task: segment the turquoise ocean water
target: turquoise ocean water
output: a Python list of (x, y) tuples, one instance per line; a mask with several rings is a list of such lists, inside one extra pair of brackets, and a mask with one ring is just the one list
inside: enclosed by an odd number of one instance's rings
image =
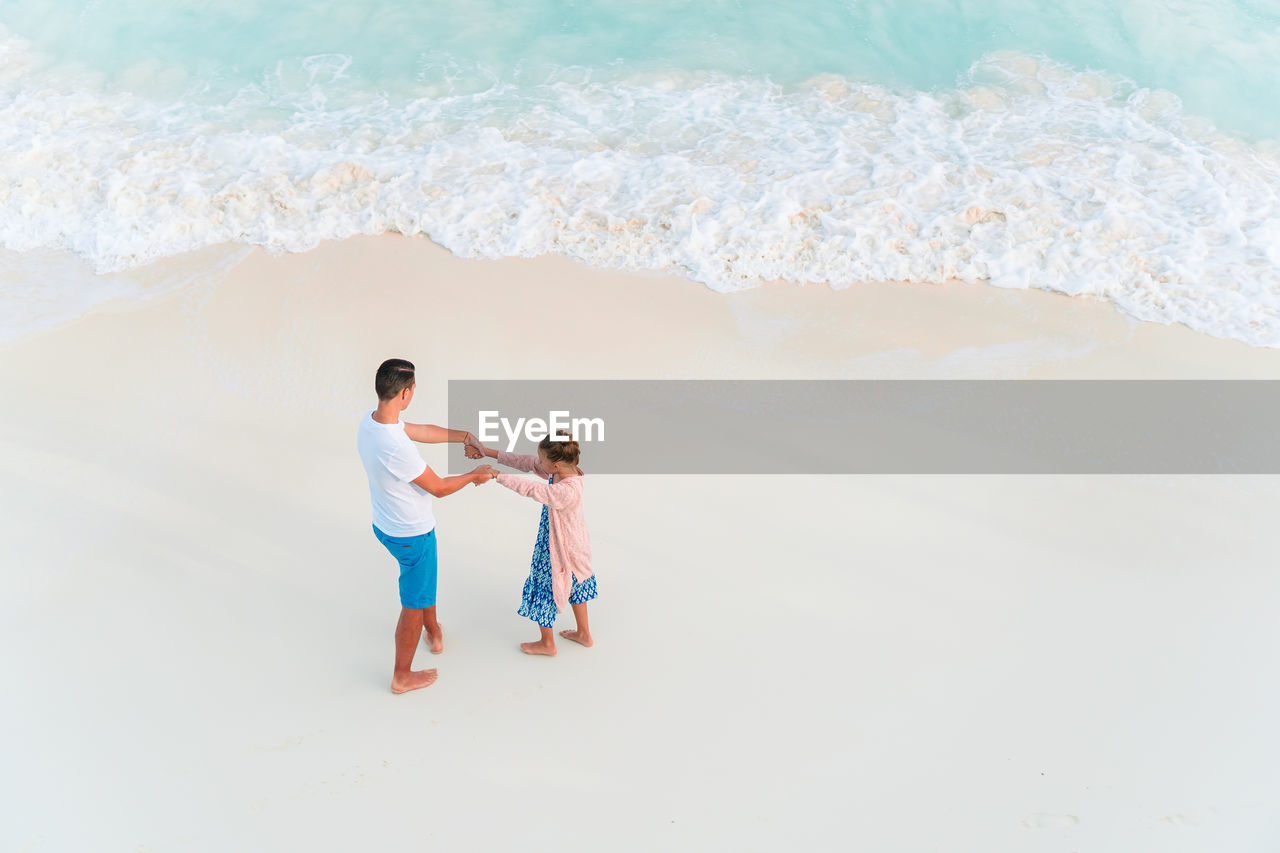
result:
[[(1280, 338), (1280, 0), (1182, 0), (1105, 3), (1088, 0), (1051, 9), (1025, 0), (899, 2), (850, 0), (650, 2), (611, 0), (300, 2), (153, 0), (0, 0), (0, 249), (13, 253), (72, 252), (105, 273), (225, 241), (300, 251), (324, 239), (390, 231), (427, 235), (460, 255), (564, 254), (596, 266), (675, 271), (724, 291), (779, 278), (844, 286), (860, 280), (964, 278), (1105, 297), (1136, 318), (1183, 322), (1205, 332), (1276, 347)], [(65, 285), (91, 290), (92, 278)]]

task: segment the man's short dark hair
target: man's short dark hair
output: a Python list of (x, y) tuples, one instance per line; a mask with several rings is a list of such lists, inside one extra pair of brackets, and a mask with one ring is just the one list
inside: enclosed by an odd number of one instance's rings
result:
[(383, 362), (378, 369), (375, 381), (375, 389), (379, 400), (384, 401), (393, 399), (405, 389), (415, 384), (415, 368), (412, 363), (404, 359), (392, 358)]

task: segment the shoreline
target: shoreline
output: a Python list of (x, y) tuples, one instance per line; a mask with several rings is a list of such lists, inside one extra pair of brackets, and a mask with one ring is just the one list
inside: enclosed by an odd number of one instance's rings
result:
[[(181, 255), (124, 274), (144, 296), (121, 296), (91, 307), (79, 317), (0, 343), (0, 356), (74, 324), (92, 323), (98, 316), (146, 310), (158, 300), (200, 300), (202, 294), (222, 286), (240, 292), (250, 280), (285, 279), (297, 291), (309, 274), (322, 283), (339, 277), (346, 286), (368, 288), (385, 302), (393, 291), (411, 307), (425, 309), (424, 295), (438, 275), (467, 279), (473, 303), (502, 296), (527, 309), (532, 303), (524, 289), (553, 286), (569, 289), (568, 300), (643, 310), (643, 298), (656, 293), (708, 324), (708, 334), (754, 335), (781, 360), (777, 367), (758, 365), (762, 378), (785, 370), (787, 343), (803, 339), (806, 350), (817, 346), (832, 358), (823, 375), (869, 378), (979, 378), (1280, 378), (1280, 350), (1198, 332), (1179, 322), (1165, 324), (1134, 319), (1103, 299), (1047, 291), (1003, 288), (983, 282), (859, 282), (844, 288), (776, 281), (749, 290), (723, 293), (676, 274), (598, 270), (557, 254), (528, 258), (479, 259), (458, 257), (424, 238), (387, 234), (325, 243), (303, 253), (278, 253), (228, 244)], [(526, 281), (524, 286), (504, 290), (493, 281), (506, 276)]]

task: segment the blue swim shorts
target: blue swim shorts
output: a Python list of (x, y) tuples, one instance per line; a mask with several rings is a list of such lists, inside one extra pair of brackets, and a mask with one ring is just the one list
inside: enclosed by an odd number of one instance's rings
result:
[(437, 542), (434, 529), (428, 533), (410, 537), (395, 537), (386, 534), (374, 525), (373, 529), (376, 537), (400, 563), (399, 590), (402, 607), (412, 609), (424, 609), (435, 605), (437, 588)]

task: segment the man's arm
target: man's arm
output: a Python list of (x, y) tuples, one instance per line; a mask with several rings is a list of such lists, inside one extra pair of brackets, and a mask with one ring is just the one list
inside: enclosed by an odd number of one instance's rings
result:
[(427, 424), (413, 424), (406, 422), (404, 426), (405, 433), (411, 440), (421, 443), (463, 443), (465, 456), (470, 459), (478, 459), (483, 455), (475, 448), (480, 444), (473, 434), (467, 431), (453, 429)]
[(470, 483), (478, 484), (486, 482), (496, 476), (496, 471), (488, 465), (481, 465), (469, 473), (441, 478), (428, 465), (419, 477), (411, 481), (434, 497), (441, 498), (452, 494)]
[(421, 443), (439, 443), (464, 442), (468, 433), (462, 430), (456, 430), (429, 424), (415, 424), (404, 422), (404, 431), (411, 440)]

